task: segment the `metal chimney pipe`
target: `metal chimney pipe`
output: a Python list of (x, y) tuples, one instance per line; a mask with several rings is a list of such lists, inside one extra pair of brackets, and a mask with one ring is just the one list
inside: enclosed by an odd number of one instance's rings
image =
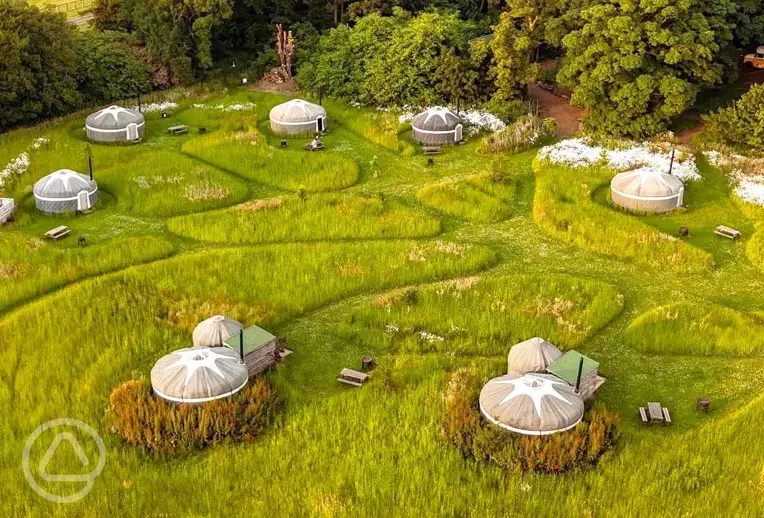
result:
[(582, 355), (579, 362), (577, 378), (575, 392), (579, 393), (582, 374), (584, 359)]

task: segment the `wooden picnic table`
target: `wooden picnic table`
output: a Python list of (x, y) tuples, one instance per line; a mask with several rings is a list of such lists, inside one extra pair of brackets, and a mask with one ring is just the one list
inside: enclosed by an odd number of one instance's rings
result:
[(648, 410), (649, 418), (651, 422), (662, 422), (664, 418), (663, 419), (663, 414), (661, 404), (658, 402), (648, 402)]
[(368, 379), (368, 375), (362, 372), (361, 372), (346, 368), (343, 368), (337, 381), (343, 383), (347, 384), (352, 386), (359, 387)]
[(173, 126), (167, 129), (170, 134), (177, 135), (184, 134), (188, 132), (188, 129), (186, 125), (179, 125), (177, 126)]
[(741, 233), (737, 230), (724, 225), (720, 225), (715, 228), (714, 234), (718, 236), (727, 238), (733, 240), (733, 241), (740, 237)]
[(648, 402), (647, 408), (641, 407), (639, 409), (640, 418), (643, 424), (671, 424), (671, 419), (668, 408), (664, 407), (658, 402)]
[(50, 230), (44, 234), (46, 238), (51, 238), (49, 239), (57, 240), (66, 236), (70, 234), (70, 229), (66, 226), (63, 225)]

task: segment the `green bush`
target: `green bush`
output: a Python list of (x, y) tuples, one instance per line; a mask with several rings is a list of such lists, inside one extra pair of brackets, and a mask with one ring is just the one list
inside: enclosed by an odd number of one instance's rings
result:
[(752, 85), (748, 92), (730, 106), (703, 117), (706, 124), (706, 133), (705, 138), (714, 143), (722, 143), (738, 148), (753, 148), (764, 152), (764, 84)]
[(184, 453), (228, 441), (251, 441), (263, 433), (272, 422), (281, 402), (270, 382), (263, 376), (251, 382), (236, 394), (230, 397), (201, 404), (172, 404), (152, 395), (150, 382), (144, 378), (128, 381), (117, 386), (110, 394), (108, 416), (112, 432), (118, 435), (129, 445), (142, 447), (157, 454), (168, 455)]
[(488, 422), (480, 413), (478, 401), (481, 384), (476, 375), (465, 368), (453, 373), (447, 383), (445, 398), (446, 414), (442, 429), (443, 436), (449, 443), (458, 448), (465, 457), (473, 457), (478, 460), (495, 463), (504, 470), (515, 472), (559, 473), (587, 468), (596, 464), (603, 455), (615, 445), (618, 439), (618, 417), (598, 403), (587, 410), (581, 422), (572, 430), (547, 436), (522, 436), (500, 428)]
[(507, 152), (512, 154), (528, 150), (546, 143), (555, 136), (556, 122), (551, 118), (542, 119), (537, 116), (529, 114), (521, 117), (502, 131), (491, 133), (482, 139), (477, 149), (481, 154), (489, 154)]

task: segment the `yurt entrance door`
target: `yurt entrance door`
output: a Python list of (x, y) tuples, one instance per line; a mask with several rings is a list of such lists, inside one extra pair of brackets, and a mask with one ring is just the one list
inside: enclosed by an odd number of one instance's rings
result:
[(463, 139), (463, 128), (462, 124), (458, 124), (455, 129), (455, 143), (460, 143)]
[(78, 193), (77, 198), (77, 211), (85, 211), (91, 208), (88, 192), (83, 190)]
[(136, 124), (134, 123), (129, 123), (126, 129), (126, 139), (129, 141), (133, 141), (138, 139), (138, 128)]
[(319, 132), (324, 132), (325, 130), (325, 121), (323, 116), (318, 116), (316, 120), (316, 131)]

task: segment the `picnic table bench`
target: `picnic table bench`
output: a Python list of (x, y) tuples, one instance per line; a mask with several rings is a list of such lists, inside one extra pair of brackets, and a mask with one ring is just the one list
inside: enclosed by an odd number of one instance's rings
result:
[(367, 381), (368, 375), (362, 372), (356, 371), (351, 369), (343, 368), (337, 381), (343, 383), (357, 387), (361, 387), (363, 383)]
[(46, 238), (57, 240), (66, 236), (70, 234), (70, 229), (66, 226), (60, 226), (50, 230), (44, 234)]
[(718, 236), (727, 238), (733, 240), (739, 238), (741, 234), (738, 230), (723, 225), (719, 225), (714, 231), (714, 234)]
[(664, 407), (663, 408), (659, 402), (649, 402), (647, 408), (643, 407), (638, 408), (641, 421), (644, 425), (651, 424), (671, 424), (671, 417), (668, 408)]
[(441, 147), (439, 146), (423, 146), (423, 151), (425, 155), (433, 155), (440, 154), (441, 152)]
[(176, 126), (173, 126), (168, 128), (168, 133), (172, 134), (173, 135), (179, 135), (188, 133), (188, 127), (185, 125), (180, 125)]

